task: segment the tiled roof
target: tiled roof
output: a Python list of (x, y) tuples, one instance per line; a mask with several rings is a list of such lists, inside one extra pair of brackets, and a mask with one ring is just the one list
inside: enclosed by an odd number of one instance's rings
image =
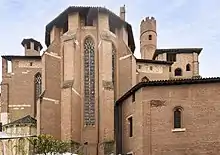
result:
[(13, 59), (41, 59), (41, 56), (28, 56), (14, 55), (2, 55), (1, 57), (9, 61), (11, 61)]
[(155, 60), (145, 59), (136, 59), (136, 62), (144, 63), (148, 63), (161, 64), (172, 65), (173, 63), (174, 62), (164, 61)]
[(14, 121), (7, 124), (3, 125), (4, 127), (7, 126), (14, 125), (29, 124), (36, 124), (37, 122), (37, 120), (29, 115), (28, 115), (24, 117)]
[(97, 7), (79, 6), (71, 6), (61, 13), (52, 21), (46, 26), (45, 42), (48, 47), (50, 44), (50, 32), (55, 24), (58, 27), (62, 27), (65, 22), (66, 22), (68, 18), (68, 14), (74, 13), (75, 12), (79, 12), (79, 14), (85, 16), (89, 18), (94, 18), (94, 15), (96, 15), (98, 11), (99, 12), (105, 13), (109, 14), (109, 21), (110, 27), (114, 27), (119, 28), (123, 26), (124, 25), (128, 32), (128, 44), (132, 51), (134, 52), (135, 48), (135, 44), (131, 25), (125, 21), (124, 21), (118, 16), (117, 15), (106, 8), (102, 7)]
[(169, 49), (156, 49), (155, 53), (154, 54), (153, 58), (154, 60), (156, 56), (163, 53), (191, 53), (195, 52), (199, 54), (200, 54), (200, 53), (202, 50), (202, 48), (171, 48)]
[(220, 77), (213, 77), (209, 78), (198, 78), (182, 79), (166, 80), (150, 81), (145, 82), (141, 82), (137, 84), (133, 87), (120, 98), (116, 101), (116, 106), (123, 102), (126, 99), (132, 94), (136, 92), (138, 90), (143, 87), (150, 86), (161, 86), (176, 85), (193, 84), (198, 84), (215, 83), (220, 83)]

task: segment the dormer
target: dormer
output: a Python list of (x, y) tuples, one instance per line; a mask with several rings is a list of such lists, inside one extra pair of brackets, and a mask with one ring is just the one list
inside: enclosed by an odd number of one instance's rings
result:
[(38, 56), (40, 55), (40, 51), (41, 51), (43, 47), (42, 47), (41, 43), (31, 38), (27, 39), (23, 39), (22, 43), (21, 43), (22, 45), (25, 49), (25, 56)]

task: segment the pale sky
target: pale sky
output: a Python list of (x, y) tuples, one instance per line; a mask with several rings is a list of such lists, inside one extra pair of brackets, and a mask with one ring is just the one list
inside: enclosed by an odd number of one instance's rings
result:
[(1, 47), (0, 54), (3, 55), (24, 55), (24, 50), (21, 44), (22, 39), (31, 37), (41, 42), (45, 50), (45, 45), (44, 40), (45, 36), (45, 26), (52, 20), (69, 6), (79, 5), (84, 6), (99, 6), (106, 7), (118, 15), (120, 6), (126, 5), (126, 20), (132, 25), (137, 48), (136, 49), (135, 54), (138, 58), (140, 57), (139, 50), (139, 31), (140, 21), (147, 16), (154, 16), (157, 21), (158, 47), (159, 48), (191, 47), (204, 48), (200, 55), (200, 75), (207, 77), (220, 76), (220, 59), (219, 61), (220, 54), (218, 53), (220, 49), (220, 1), (218, 0), (138, 0), (78, 0), (0, 0), (0, 27), (1, 31), (0, 46)]

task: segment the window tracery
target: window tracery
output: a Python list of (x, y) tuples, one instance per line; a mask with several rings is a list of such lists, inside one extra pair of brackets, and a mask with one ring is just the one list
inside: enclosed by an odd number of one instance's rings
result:
[(92, 38), (89, 37), (85, 39), (84, 46), (84, 124), (87, 125), (95, 125), (95, 59), (94, 46), (94, 42)]

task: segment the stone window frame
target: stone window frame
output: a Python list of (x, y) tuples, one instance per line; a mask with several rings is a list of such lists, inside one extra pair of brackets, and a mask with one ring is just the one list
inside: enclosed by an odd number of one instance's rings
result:
[[(187, 130), (184, 128), (184, 113), (183, 115), (184, 111), (183, 107), (179, 106), (176, 106), (173, 110), (172, 120), (173, 124), (172, 122), (173, 127), (172, 132), (183, 132)], [(180, 113), (180, 126), (179, 127), (175, 127), (175, 112), (178, 110)]]

